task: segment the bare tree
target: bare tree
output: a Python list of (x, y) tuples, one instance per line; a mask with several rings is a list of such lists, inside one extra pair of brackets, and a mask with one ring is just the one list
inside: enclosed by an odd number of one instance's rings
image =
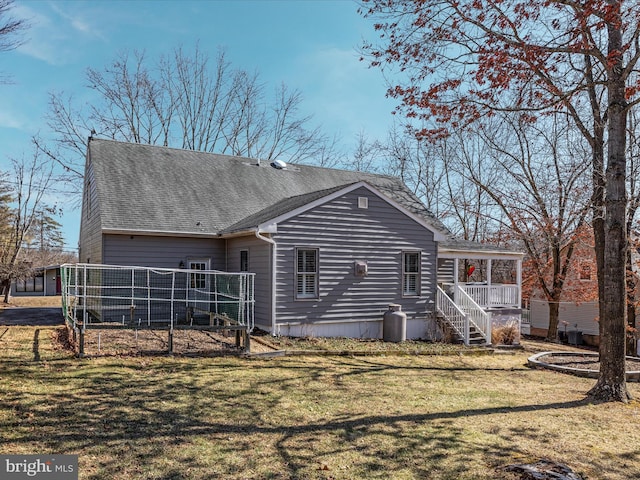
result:
[(127, 53), (123, 53), (110, 65), (102, 71), (89, 68), (86, 73), (90, 88), (96, 92), (103, 101), (91, 107), (89, 120), (98, 127), (101, 135), (134, 143), (157, 144), (168, 145), (168, 119), (172, 112), (172, 108), (159, 108), (169, 103), (163, 98), (167, 95), (163, 85), (154, 80), (146, 66), (144, 53), (134, 52), (133, 62)]
[(0, 284), (3, 290), (5, 304), (9, 302), (11, 281), (16, 278), (23, 278), (31, 268), (30, 262), (22, 255), (25, 242), (31, 233), (43, 210), (47, 208), (45, 197), (53, 179), (53, 165), (51, 161), (43, 161), (36, 149), (30, 160), (12, 160), (13, 170), (12, 174), (7, 174), (2, 185), (1, 209), (2, 219), (0, 234)]
[[(229, 119), (232, 106), (233, 93), (238, 87), (240, 76), (232, 71), (223, 51), (219, 51), (215, 64), (210, 69), (208, 57), (196, 46), (192, 58), (181, 48), (175, 50), (172, 61), (168, 59), (161, 60), (160, 72), (163, 77), (163, 82), (170, 97), (169, 104), (173, 106), (182, 132), (182, 148), (194, 150), (213, 152), (220, 148)], [(169, 110), (165, 107), (159, 110)]]
[(345, 169), (364, 172), (374, 172), (378, 170), (380, 166), (380, 161), (384, 154), (384, 147), (378, 140), (369, 140), (364, 131), (360, 131), (356, 137), (356, 143), (350, 159), (342, 165)]
[[(0, 51), (7, 51), (12, 50), (20, 46), (24, 41), (21, 35), (25, 29), (29, 26), (26, 20), (17, 18), (11, 15), (11, 11), (14, 6), (14, 0), (0, 0)], [(0, 82), (7, 83), (8, 79), (4, 76), (0, 76)]]
[(494, 184), (501, 181), (501, 173), (492, 160), (492, 153), (487, 143), (481, 136), (470, 131), (457, 131), (449, 138), (443, 139), (436, 143), (444, 145), (444, 165), (448, 203), (452, 218), (456, 220), (459, 225), (459, 235), (468, 240), (482, 242), (495, 240), (504, 225), (504, 211), (497, 207), (492, 197), (487, 192), (485, 186)]
[(421, 132), (432, 137), (447, 135), (450, 128), (463, 127), (497, 111), (505, 110), (526, 112), (532, 116), (561, 110), (567, 113), (591, 148), (593, 228), (597, 255), (600, 315), (600, 375), (589, 395), (600, 400), (629, 401), (625, 374), (625, 272), (627, 244), (626, 230), (626, 121), (629, 110), (640, 101), (640, 86), (637, 73), (640, 56), (640, 19), (636, 3), (617, 0), (573, 2), (561, 0), (544, 2), (480, 0), (416, 0), (401, 2), (381, 0), (364, 0), (363, 14), (376, 19), (375, 28), (380, 32), (381, 46), (365, 45), (373, 65), (397, 69), (406, 80), (390, 87), (388, 94), (401, 100), (403, 111), (409, 116), (437, 122), (434, 128)]
[[(407, 186), (420, 198), (430, 211), (448, 227), (453, 233), (468, 240), (483, 241), (494, 235), (500, 224), (492, 217), (501, 215), (492, 205), (490, 198), (474, 183), (467, 180), (462, 165), (473, 163), (477, 168), (476, 178), (482, 178), (490, 184), (490, 176), (496, 174), (494, 170), (483, 164), (483, 159), (487, 158), (486, 148), (480, 138), (467, 133), (457, 133), (448, 138), (433, 142), (416, 137), (415, 128), (408, 125), (402, 129), (394, 125), (390, 131), (386, 143), (380, 148), (384, 159), (383, 172), (400, 177)], [(469, 156), (473, 157), (473, 161), (464, 162), (463, 158)]]
[(386, 159), (384, 169), (385, 173), (391, 174), (400, 177), (405, 185), (409, 186), (412, 190), (423, 202), (432, 213), (442, 219), (446, 216), (447, 207), (443, 205), (450, 205), (443, 197), (445, 170), (442, 163), (442, 156), (438, 146), (418, 139), (406, 128), (400, 128), (394, 124), (389, 132), (383, 148)]
[(466, 176), (487, 194), (504, 215), (504, 229), (508, 229), (526, 252), (528, 269), (551, 306), (547, 340), (557, 341), (558, 309), (567, 273), (571, 265), (575, 245), (579, 241), (590, 211), (590, 182), (587, 176), (589, 152), (582, 149), (565, 117), (557, 116), (545, 118), (543, 123), (533, 124), (514, 114), (502, 114), (498, 119), (482, 126), (477, 131), (487, 146), (493, 165), (488, 167), (495, 173), (489, 183), (477, 176), (478, 170), (473, 163), (466, 162)]
[(258, 74), (232, 68), (221, 51), (214, 62), (197, 46), (191, 56), (180, 48), (151, 65), (143, 52), (122, 53), (103, 70), (89, 69), (86, 77), (98, 100), (89, 107), (75, 105), (71, 98), (61, 93), (51, 93), (48, 124), (56, 137), (49, 144), (35, 140), (41, 151), (64, 167), (69, 181), (76, 185), (75, 192), (80, 192), (88, 133), (93, 130), (99, 135), (128, 142), (151, 144), (273, 160), (277, 158), (300, 163), (311, 162), (318, 158), (325, 164), (334, 162), (337, 154), (334, 143), (318, 127), (310, 128), (311, 116), (301, 114), (302, 94), (281, 85), (275, 89), (273, 97), (268, 96)]

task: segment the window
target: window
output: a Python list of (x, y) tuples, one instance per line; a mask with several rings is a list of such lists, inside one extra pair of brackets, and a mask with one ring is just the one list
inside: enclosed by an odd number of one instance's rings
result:
[(358, 197), (358, 208), (363, 209), (368, 209), (368, 198), (366, 197)]
[(296, 254), (296, 298), (301, 299), (313, 299), (318, 298), (318, 249), (297, 249)]
[(582, 263), (580, 266), (580, 280), (591, 280), (591, 265), (588, 263)]
[(403, 252), (403, 296), (416, 296), (420, 295), (420, 265), (421, 265), (419, 252)]
[(243, 272), (248, 272), (249, 270), (249, 251), (247, 250), (241, 250), (240, 253), (240, 271)]
[(16, 280), (15, 289), (16, 292), (44, 292), (44, 273), (38, 273), (35, 277), (31, 277), (23, 280)]
[[(206, 275), (199, 273), (190, 273), (190, 288), (202, 289), (206, 289)], [(194, 270), (208, 270), (208, 262), (204, 261), (189, 261), (189, 269)]]

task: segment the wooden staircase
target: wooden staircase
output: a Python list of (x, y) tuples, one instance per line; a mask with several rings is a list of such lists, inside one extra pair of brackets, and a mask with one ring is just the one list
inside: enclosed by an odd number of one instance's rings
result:
[(480, 307), (461, 289), (454, 292), (454, 296), (459, 301), (454, 301), (451, 295), (446, 293), (442, 288), (438, 286), (437, 297), (437, 321), (445, 333), (445, 336), (456, 339), (466, 345), (487, 345), (491, 344), (491, 328), (489, 315)]

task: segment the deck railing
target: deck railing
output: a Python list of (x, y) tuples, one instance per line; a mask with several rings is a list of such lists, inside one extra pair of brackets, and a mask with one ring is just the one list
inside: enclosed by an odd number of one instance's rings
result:
[(481, 308), (504, 307), (520, 307), (520, 289), (518, 285), (504, 284), (481, 285), (469, 284), (461, 284), (460, 286)]
[(477, 331), (482, 334), (486, 343), (491, 343), (491, 323), (490, 316), (464, 289), (459, 286), (454, 295), (455, 302), (468, 317), (470, 326), (474, 326)]

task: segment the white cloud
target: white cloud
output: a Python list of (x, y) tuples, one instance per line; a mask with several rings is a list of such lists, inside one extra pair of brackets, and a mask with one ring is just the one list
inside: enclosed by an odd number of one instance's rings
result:
[[(100, 31), (85, 20), (83, 15), (76, 7), (73, 15), (63, 10), (59, 3), (37, 3), (40, 8), (36, 9), (24, 4), (16, 4), (14, 13), (16, 17), (25, 19), (30, 23), (25, 35), (26, 39), (25, 43), (18, 48), (18, 52), (56, 66), (69, 64), (76, 60), (81, 53), (83, 45), (92, 40), (103, 39)], [(77, 3), (73, 4), (77, 6), (81, 4)]]
[(21, 115), (2, 109), (0, 112), (0, 128), (18, 129), (22, 129), (25, 124), (25, 120)]
[(73, 13), (68, 12), (61, 8), (59, 3), (52, 3), (51, 6), (54, 12), (77, 32), (81, 33), (84, 37), (95, 38), (104, 40), (104, 36), (99, 28), (97, 23), (91, 23), (87, 18), (101, 18), (100, 16), (96, 16), (95, 12), (85, 11), (81, 11), (77, 9), (78, 3), (73, 1), (72, 5), (73, 9)]
[(304, 85), (305, 103), (309, 107), (309, 100), (314, 111), (314, 117), (326, 127), (332, 126), (339, 129), (344, 139), (350, 142), (361, 131), (370, 137), (383, 139), (394, 119), (391, 112), (395, 103), (385, 97), (386, 88), (380, 71), (367, 68), (366, 62), (360, 62), (356, 49), (343, 49), (332, 47), (318, 50), (314, 53), (305, 57), (299, 70), (299, 84)]

